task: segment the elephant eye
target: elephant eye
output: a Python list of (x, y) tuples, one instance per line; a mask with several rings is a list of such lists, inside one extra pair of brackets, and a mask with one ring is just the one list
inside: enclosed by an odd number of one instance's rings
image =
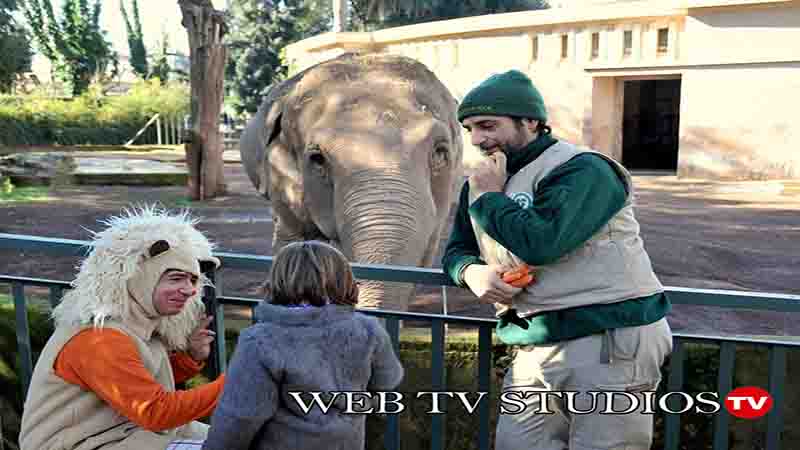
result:
[(309, 154), (308, 158), (309, 162), (315, 165), (324, 166), (325, 162), (325, 158), (323, 154), (319, 152), (314, 152)]
[(307, 153), (308, 168), (317, 176), (323, 179), (327, 178), (328, 169), (325, 155), (321, 151), (317, 150), (312, 151)]
[(433, 176), (438, 175), (440, 171), (447, 167), (450, 158), (449, 153), (448, 147), (444, 144), (437, 144), (434, 149), (431, 155), (431, 169)]

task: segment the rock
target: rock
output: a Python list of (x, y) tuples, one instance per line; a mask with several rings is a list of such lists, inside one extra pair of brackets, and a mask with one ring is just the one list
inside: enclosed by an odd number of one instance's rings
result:
[(77, 167), (73, 173), (76, 183), (81, 184), (106, 185), (110, 184), (125, 185), (149, 185), (153, 186), (166, 185), (183, 185), (187, 183), (188, 175), (186, 169), (173, 164), (151, 160), (143, 159), (103, 158), (77, 158)]
[(93, 157), (75, 156), (63, 153), (41, 153), (15, 154), (0, 158), (0, 174), (5, 174), (14, 185), (51, 185), (55, 186), (73, 184), (114, 185), (148, 185), (152, 186), (171, 185), (183, 185), (187, 183), (188, 175), (184, 165), (180, 165), (148, 159), (132, 159), (125, 157)]
[(0, 172), (11, 180), (15, 186), (31, 185), (50, 185), (54, 178), (59, 182), (66, 182), (76, 167), (75, 158), (63, 153), (53, 152), (49, 153), (33, 153), (13, 154), (0, 158)]

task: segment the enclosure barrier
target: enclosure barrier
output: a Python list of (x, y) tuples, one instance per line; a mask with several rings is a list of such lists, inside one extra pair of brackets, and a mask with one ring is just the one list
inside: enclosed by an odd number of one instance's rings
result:
[[(787, 350), (800, 349), (800, 343), (776, 339), (715, 336), (675, 332), (667, 387), (667, 391), (679, 391), (684, 385), (684, 363), (686, 359), (686, 344), (692, 342), (719, 345), (720, 368), (717, 377), (717, 392), (722, 400), (732, 389), (736, 345), (754, 345), (767, 348), (769, 352), (768, 390), (774, 399), (773, 409), (767, 414), (766, 450), (780, 450), (784, 408)], [(427, 321), (431, 331), (431, 380), (434, 391), (446, 391), (444, 363), (446, 323), (478, 328), (478, 376), (476, 389), (480, 392), (490, 392), (492, 364), (491, 357), (492, 334), (496, 321), (492, 319), (400, 312), (365, 310), (364, 313), (384, 318), (396, 352), (399, 347), (399, 320)], [(673, 304), (698, 305), (796, 313), (800, 312), (800, 296), (793, 295), (666, 287)], [(27, 313), (25, 287), (49, 288), (49, 304), (54, 307), (69, 286), (69, 282), (14, 276), (0, 275), (0, 285), (10, 285), (15, 309), (17, 346), (20, 357), (23, 395), (27, 392), (34, 364)], [(360, 279), (452, 286), (452, 282), (441, 270), (380, 265), (352, 264), (355, 276)], [(90, 242), (0, 233), (0, 249), (42, 252), (59, 256), (84, 256)], [(236, 305), (254, 308), (260, 301), (256, 299), (217, 295), (216, 289), (208, 287), (204, 293), (205, 301), (215, 316), (211, 326), (214, 331), (224, 330), (224, 305)], [(226, 269), (253, 270), (266, 273), (272, 262), (272, 257), (219, 252), (215, 254)], [(713, 450), (728, 450), (728, 437), (729, 415), (723, 407), (715, 417), (713, 443)], [(680, 415), (668, 414), (665, 425), (665, 450), (679, 449)], [(478, 449), (489, 449), (489, 402), (483, 401), (478, 408), (479, 422)], [(444, 416), (435, 414), (430, 416), (432, 433), (431, 448), (437, 450), (444, 449)], [(212, 364), (216, 372), (226, 369), (225, 335), (218, 332), (212, 352)], [(385, 436), (386, 449), (394, 450), (401, 448), (397, 415), (389, 415)], [(215, 282), (219, 289), (223, 281), (217, 278)]]

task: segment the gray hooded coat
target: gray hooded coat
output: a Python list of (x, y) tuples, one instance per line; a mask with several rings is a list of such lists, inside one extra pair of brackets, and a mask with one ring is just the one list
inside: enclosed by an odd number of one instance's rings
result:
[[(393, 350), (387, 333), (377, 319), (355, 312), (351, 307), (336, 305), (321, 307), (293, 308), (263, 303), (256, 310), (257, 324), (247, 328), (241, 334), (227, 375), (222, 397), (212, 417), (210, 430), (203, 450), (319, 449), (346, 450), (364, 449), (365, 443), (365, 414), (344, 414), (346, 406), (339, 400), (325, 413), (316, 405), (306, 414), (301, 405), (289, 392), (387, 391), (397, 387), (403, 376), (403, 369)], [(304, 394), (305, 403), (310, 404), (310, 397)]]

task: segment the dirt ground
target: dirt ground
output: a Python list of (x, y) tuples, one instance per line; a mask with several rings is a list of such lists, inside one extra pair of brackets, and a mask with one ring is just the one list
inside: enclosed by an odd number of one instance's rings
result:
[[(681, 180), (665, 174), (638, 174), (634, 177), (638, 192), (638, 218), (641, 224), (643, 237), (657, 273), (666, 286), (675, 286), (798, 294), (800, 267), (800, 183), (751, 182), (715, 183), (698, 180)], [(51, 189), (50, 202), (0, 203), (0, 232), (82, 240), (90, 237), (89, 231), (103, 228), (97, 221), (132, 203), (159, 201), (170, 207), (189, 206), (202, 220), (199, 226), (225, 251), (265, 255), (271, 254), (272, 225), (268, 202), (258, 196), (239, 163), (225, 165), (229, 195), (206, 203), (188, 203), (182, 187), (77, 186)], [(674, 330), (715, 333), (800, 336), (800, 321), (790, 319), (788, 314), (727, 310), (705, 307), (690, 307), (678, 305), (669, 317)], [(0, 250), (0, 274), (68, 280), (74, 276), (77, 259), (25, 252)], [(222, 271), (226, 295), (255, 296), (264, 273)], [(491, 307), (477, 304), (469, 291), (449, 287), (447, 291), (450, 314), (490, 317)], [(442, 312), (441, 289), (437, 287), (420, 287), (412, 311)]]

